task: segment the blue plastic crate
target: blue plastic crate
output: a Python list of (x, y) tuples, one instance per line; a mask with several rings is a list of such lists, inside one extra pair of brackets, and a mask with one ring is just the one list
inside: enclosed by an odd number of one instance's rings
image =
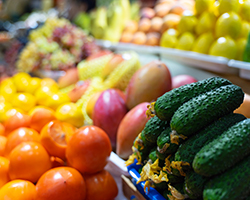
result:
[(137, 160), (135, 159), (134, 163), (128, 166), (127, 165), (128, 172), (132, 178), (132, 182), (140, 193), (148, 200), (167, 200), (154, 188), (150, 187), (150, 190), (145, 192), (144, 191), (145, 180), (137, 184), (138, 179), (139, 181), (140, 175), (138, 171), (142, 165), (135, 164), (137, 163)]

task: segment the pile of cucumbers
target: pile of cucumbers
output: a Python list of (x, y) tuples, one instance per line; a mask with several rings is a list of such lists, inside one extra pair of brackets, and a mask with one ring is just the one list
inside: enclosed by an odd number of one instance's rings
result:
[(152, 104), (147, 113), (151, 113), (151, 117), (140, 134), (136, 138), (132, 147), (133, 153), (127, 163), (128, 164), (135, 160), (137, 164), (141, 164), (140, 175), (141, 173), (141, 181), (146, 181), (145, 186), (150, 186), (155, 188), (167, 199), (173, 200), (190, 199), (219, 200), (230, 200), (247, 199), (250, 194), (250, 171), (248, 168), (250, 165), (250, 120), (243, 115), (234, 113), (234, 110), (242, 104), (244, 97), (244, 93), (241, 88), (233, 84), (229, 80), (219, 77), (212, 77), (207, 79), (173, 89), (160, 97)]

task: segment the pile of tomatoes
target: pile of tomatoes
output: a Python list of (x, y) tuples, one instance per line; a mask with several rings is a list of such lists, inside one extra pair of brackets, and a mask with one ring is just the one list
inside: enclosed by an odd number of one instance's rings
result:
[[(61, 106), (58, 101), (51, 99), (43, 99), (47, 94), (40, 87), (42, 83), (50, 90), (49, 94), (56, 91), (55, 83), (51, 80), (41, 80), (30, 78), (29, 87), (25, 86), (25, 78), (29, 80), (29, 77), (24, 74), (20, 74), (15, 77), (2, 82), (0, 86), (0, 190), (0, 199), (23, 200), (91, 200), (97, 199), (110, 200), (115, 198), (118, 193), (118, 188), (114, 179), (109, 172), (104, 169), (107, 163), (112, 150), (110, 141), (108, 135), (101, 129), (95, 126), (82, 126), (79, 122), (83, 120), (74, 106), (72, 102), (68, 102), (67, 98), (62, 99)], [(31, 79), (40, 83), (32, 86), (37, 89), (32, 89)], [(71, 111), (70, 115), (64, 115), (64, 110)], [(45, 105), (37, 103), (39, 101)]]

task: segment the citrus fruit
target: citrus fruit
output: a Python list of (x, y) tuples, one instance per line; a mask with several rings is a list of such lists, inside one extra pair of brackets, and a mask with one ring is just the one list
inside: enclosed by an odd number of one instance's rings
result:
[(178, 30), (180, 34), (182, 34), (186, 32), (194, 32), (195, 26), (197, 25), (197, 21), (198, 21), (196, 17), (192, 13), (188, 12), (185, 11), (182, 16), (178, 25), (177, 26), (177, 30)]
[(195, 30), (196, 34), (201, 35), (199, 34), (205, 33), (209, 31), (213, 30), (214, 27), (216, 22), (216, 16), (211, 12), (205, 11), (207, 12), (202, 13), (200, 17), (198, 19), (197, 26), (196, 24)]
[(70, 98), (69, 98), (68, 94), (60, 92), (59, 92), (52, 94), (47, 97), (46, 98), (44, 101), (42, 105), (44, 105), (54, 110), (55, 110), (61, 105), (65, 103), (70, 102)]
[(98, 127), (94, 126), (84, 126), (77, 130), (75, 134), (71, 138), (68, 143), (66, 150), (66, 156), (69, 166), (73, 167), (82, 173), (89, 173), (89, 174), (98, 172), (102, 170), (105, 166), (110, 155), (112, 149), (110, 140), (106, 132)]
[(16, 88), (11, 78), (8, 78), (4, 79), (2, 82), (1, 80), (0, 89), (0, 94), (4, 97), (6, 101), (11, 101), (13, 96), (13, 94), (17, 93), (16, 92)]
[(11, 152), (9, 156), (10, 163), (9, 166), (9, 175), (11, 180), (18, 179), (22, 179), (30, 181), (34, 183), (36, 183), (42, 174), (44, 173), (52, 167), (52, 165), (49, 154), (47, 152), (43, 146), (39, 143), (31, 141), (27, 142), (23, 142), (14, 148)]
[(84, 122), (84, 119), (83, 114), (80, 107), (78, 107), (75, 103), (69, 102), (70, 103), (65, 103), (59, 106), (56, 110), (56, 118), (61, 121), (69, 123), (77, 127), (79, 127), (83, 126)]
[(212, 33), (213, 32), (206, 32), (208, 33), (204, 33), (199, 36), (195, 41), (193, 46), (192, 51), (198, 52), (199, 53), (208, 54), (210, 46), (211, 46), (214, 41), (214, 37)]
[(42, 87), (45, 86), (57, 88), (59, 89), (57, 82), (53, 79), (51, 78), (43, 78), (40, 83)]
[(12, 105), (10, 103), (6, 102), (0, 102), (0, 122), (3, 122), (5, 120), (5, 116), (4, 116), (8, 110), (12, 108)]
[(225, 57), (230, 59), (234, 59), (236, 56), (237, 51), (237, 47), (235, 42), (232, 38), (228, 37), (221, 37), (214, 41), (210, 48), (209, 53), (211, 55), (216, 56), (220, 56)]
[(75, 133), (76, 129), (74, 126), (65, 122), (62, 122), (58, 120), (53, 120), (45, 125), (42, 129), (40, 133), (41, 137), (41, 143), (51, 156), (59, 157), (60, 158), (64, 160), (65, 160), (65, 153), (67, 145), (67, 143), (73, 134)]
[(18, 93), (19, 92), (25, 92), (27, 91), (25, 90), (29, 88), (29, 84), (31, 79), (31, 76), (28, 74), (24, 72), (18, 72), (20, 73), (16, 73), (12, 78), (13, 81), (16, 87)]
[(0, 199), (5, 200), (35, 200), (36, 198), (36, 188), (34, 184), (29, 181), (25, 180), (21, 180), (17, 179), (19, 180), (13, 180), (5, 184), (0, 190)]
[(243, 54), (245, 50), (247, 43), (247, 39), (245, 38), (240, 38), (236, 40), (237, 52), (235, 59), (238, 60), (242, 61), (243, 59)]
[(1, 116), (2, 122), (4, 122), (11, 117), (19, 112), (19, 113), (23, 113), (24, 114), (25, 113), (22, 109), (18, 108), (11, 108), (9, 109), (8, 109), (4, 112), (3, 113)]
[(0, 125), (0, 135), (4, 135), (5, 133), (5, 128), (3, 124), (1, 122)]
[(27, 141), (31, 141), (40, 142), (40, 137), (39, 133), (35, 130), (30, 128), (25, 127), (21, 127), (19, 128), (18, 128), (9, 133), (6, 144), (5, 149), (4, 156), (7, 157), (8, 157), (11, 151), (18, 145), (23, 142)]
[(6, 100), (4, 96), (0, 94), (0, 104), (2, 102), (6, 102)]
[(36, 100), (35, 96), (31, 95), (33, 94), (27, 93), (17, 93), (13, 96), (12, 103), (13, 107), (19, 108), (25, 111), (26, 112), (27, 112), (31, 109), (36, 105)]
[(192, 49), (193, 44), (195, 40), (195, 38), (193, 34), (189, 32), (186, 32), (184, 33), (180, 36), (176, 46), (176, 49), (184, 50), (188, 50), (187, 51)]
[(178, 36), (178, 31), (175, 29), (171, 28), (169, 29), (162, 34), (160, 41), (160, 46), (162, 47), (171, 48), (175, 48), (176, 45), (178, 40), (177, 38)]
[(70, 167), (58, 167), (49, 170), (42, 175), (38, 181), (36, 185), (37, 196), (36, 200), (85, 200), (86, 194), (86, 187), (84, 179), (80, 173), (75, 169)]
[(25, 91), (29, 93), (34, 94), (34, 93), (41, 85), (41, 78), (36, 77), (32, 77), (29, 82), (28, 89), (27, 87)]
[(50, 160), (51, 158), (52, 168), (66, 166), (66, 162), (60, 158), (52, 156), (51, 155)]
[(0, 188), (8, 182), (10, 181), (9, 174), (8, 176), (9, 166), (9, 160), (7, 158), (0, 156)]
[(101, 93), (102, 92), (97, 92), (93, 94), (90, 98), (87, 103), (86, 110), (87, 113), (90, 118), (92, 119), (92, 116), (95, 104)]
[(216, 22), (215, 27), (215, 33), (217, 38), (222, 37), (229, 36), (233, 38), (233, 39), (237, 38), (240, 34), (242, 27), (242, 21), (238, 14), (237, 14), (234, 12), (229, 12), (221, 15)]
[(245, 20), (249, 22), (250, 22), (250, 1), (248, 0), (246, 1), (245, 1), (241, 4), (240, 8), (240, 12), (239, 12), (243, 20)]
[(55, 115), (55, 111), (53, 109), (43, 106), (37, 106), (30, 110), (29, 114), (31, 117), (30, 127), (36, 130), (36, 131), (40, 132), (42, 128), (43, 128), (45, 124), (49, 123), (51, 121), (56, 119)]
[(215, 0), (196, 0), (195, 3), (195, 10), (197, 15), (199, 15), (205, 12), (206, 11), (210, 11), (212, 8), (214, 1)]
[(107, 200), (114, 199), (118, 194), (118, 188), (116, 183), (114, 179), (111, 174), (107, 171), (105, 170), (103, 170), (97, 173), (88, 175), (84, 175), (84, 177), (86, 185), (87, 192), (86, 199), (84, 200), (89, 200), (98, 199)]
[(35, 98), (36, 96), (37, 102), (38, 104), (42, 105), (46, 99), (47, 98), (53, 94), (59, 91), (60, 90), (56, 87), (52, 86), (41, 86), (39, 87), (38, 87), (34, 94)]
[(7, 137), (6, 137), (2, 135), (0, 135), (0, 156), (4, 156), (5, 150), (6, 149)]
[(237, 13), (238, 13), (238, 12), (240, 8), (240, 4), (239, 0), (219, 0), (218, 10), (219, 14), (220, 15), (224, 14), (224, 13), (233, 11)]

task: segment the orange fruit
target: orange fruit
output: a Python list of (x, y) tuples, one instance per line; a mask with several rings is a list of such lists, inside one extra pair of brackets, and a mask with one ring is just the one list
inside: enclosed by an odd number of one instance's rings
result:
[(46, 124), (51, 121), (56, 119), (55, 115), (55, 111), (50, 108), (42, 106), (37, 106), (31, 110), (29, 114), (31, 117), (30, 127), (40, 132), (44, 126)]
[(59, 92), (52, 94), (47, 97), (42, 104), (43, 105), (44, 105), (55, 110), (61, 105), (65, 103), (67, 103), (71, 101), (68, 95), (68, 94), (60, 92)]
[(1, 135), (0, 136), (0, 156), (3, 156), (6, 148), (7, 138), (5, 136)]
[(65, 158), (65, 153), (67, 145), (67, 142), (71, 136), (75, 133), (76, 129), (75, 127), (70, 124), (57, 120), (53, 120), (45, 125), (41, 131), (40, 133), (41, 137), (41, 143), (51, 156), (55, 156), (60, 158), (64, 160)]
[(11, 180), (18, 179), (22, 179), (30, 181), (34, 183), (36, 183), (42, 174), (44, 173), (52, 167), (51, 161), (49, 155), (45, 149), (40, 143), (30, 141), (28, 142), (23, 142), (14, 148), (11, 152), (9, 156), (10, 163), (9, 166), (9, 175)]
[(2, 120), (2, 122), (4, 122), (9, 118), (19, 112), (22, 113), (26, 113), (24, 111), (18, 108), (11, 108), (7, 109), (1, 116)]
[(8, 78), (4, 79), (2, 82), (1, 80), (0, 89), (0, 94), (4, 97), (6, 101), (11, 101), (13, 96), (16, 92), (16, 88), (14, 82), (13, 84), (12, 78)]
[(9, 167), (9, 160), (7, 158), (0, 156), (0, 188), (8, 182), (10, 181), (9, 174), (8, 175)]
[(27, 112), (34, 107), (35, 107), (36, 103), (36, 99), (35, 96), (29, 93), (17, 93), (13, 96), (12, 101), (13, 108), (14, 107), (19, 108), (25, 111), (26, 112)]
[(30, 118), (32, 118), (28, 115), (23, 113), (17, 112), (17, 113), (10, 117), (4, 122), (5, 130), (5, 135), (7, 135), (12, 131), (20, 127), (29, 127), (30, 123)]
[(27, 73), (23, 72), (18, 72), (20, 73), (16, 73), (12, 78), (14, 84), (15, 84), (17, 91), (18, 92), (26, 92), (26, 90), (29, 86), (30, 80), (31, 80), (31, 76)]
[(59, 89), (58, 85), (56, 81), (54, 79), (50, 78), (46, 77), (48, 78), (43, 78), (40, 83), (41, 86), (45, 86), (54, 87)]
[(0, 122), (4, 122), (6, 118), (5, 116), (7, 111), (11, 109), (12, 107), (12, 105), (10, 103), (6, 102), (0, 102)]
[(37, 102), (39, 105), (43, 105), (45, 100), (50, 96), (55, 93), (58, 92), (59, 89), (57, 87), (53, 86), (42, 86), (38, 87), (34, 94), (35, 98), (36, 96)]
[(0, 190), (0, 199), (3, 200), (35, 200), (36, 198), (36, 188), (34, 184), (29, 181), (25, 180), (12, 180), (4, 185)]
[(52, 156), (50, 157), (52, 164), (52, 168), (66, 166), (65, 160), (64, 162), (62, 159), (61, 159), (57, 157)]
[(30, 80), (28, 88), (27, 87), (26, 92), (28, 92), (32, 94), (36, 91), (36, 89), (40, 87), (41, 83), (41, 80), (43, 79), (36, 77), (32, 77)]
[(76, 169), (69, 167), (59, 167), (51, 169), (43, 174), (38, 181), (36, 185), (37, 196), (36, 200), (84, 200), (86, 195), (86, 187), (85, 182), (82, 176)]
[(106, 164), (112, 149), (110, 140), (107, 134), (100, 128), (96, 126), (84, 126), (77, 130), (75, 134), (71, 138), (68, 143), (66, 150), (66, 157), (69, 165), (75, 168), (83, 174), (86, 173), (95, 173), (100, 171), (104, 168)]
[(102, 92), (97, 92), (93, 94), (90, 98), (88, 102), (87, 101), (86, 111), (89, 117), (92, 119), (92, 116), (94, 109), (95, 104)]
[(0, 135), (4, 135), (5, 133), (5, 128), (3, 124), (1, 122), (0, 125)]
[(94, 174), (86, 175), (84, 177), (86, 185), (87, 192), (86, 199), (84, 200), (89, 200), (98, 199), (107, 200), (114, 199), (118, 194), (118, 187), (114, 179), (111, 174), (107, 171), (105, 170), (103, 170), (99, 172)]
[(40, 137), (39, 133), (35, 130), (30, 128), (25, 127), (21, 127), (19, 128), (14, 130), (8, 135), (6, 144), (5, 149), (4, 156), (7, 157), (8, 157), (11, 151), (18, 145), (23, 142), (30, 141), (40, 142)]

